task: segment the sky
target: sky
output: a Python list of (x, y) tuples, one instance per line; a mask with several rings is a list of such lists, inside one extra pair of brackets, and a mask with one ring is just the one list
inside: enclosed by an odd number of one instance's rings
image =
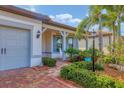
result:
[[(88, 14), (89, 6), (87, 5), (17, 5), (17, 7), (23, 8), (31, 11), (43, 14), (48, 16), (54, 21), (62, 23), (68, 25), (75, 27), (79, 26), (78, 25), (81, 21), (82, 20), (86, 17), (88, 16)], [(121, 33), (124, 37), (124, 29), (123, 31), (124, 27), (124, 23), (122, 23), (121, 26)], [(104, 30), (106, 31), (110, 31), (109, 30), (105, 28)], [(97, 29), (98, 29), (98, 26), (94, 27)], [(91, 30), (92, 32), (92, 29)]]
[(88, 10), (89, 6), (85, 5), (18, 5), (17, 7), (23, 8), (31, 11), (47, 15), (54, 21), (55, 21), (66, 24), (72, 26), (76, 27), (80, 22), (82, 20), (88, 15)]

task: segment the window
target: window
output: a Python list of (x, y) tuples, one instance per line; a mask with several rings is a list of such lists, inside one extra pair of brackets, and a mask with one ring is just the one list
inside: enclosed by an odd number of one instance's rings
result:
[(62, 51), (62, 37), (60, 36), (53, 36), (53, 51), (56, 52), (60, 52), (61, 49)]
[[(56, 36), (53, 36), (53, 52), (61, 52), (62, 51), (62, 47), (63, 41), (62, 36), (58, 36), (60, 35)], [(66, 48), (74, 47), (73, 46), (73, 37), (67, 37), (66, 41), (67, 39), (66, 44)]]
[(67, 40), (67, 48), (73, 47), (73, 37), (68, 37)]

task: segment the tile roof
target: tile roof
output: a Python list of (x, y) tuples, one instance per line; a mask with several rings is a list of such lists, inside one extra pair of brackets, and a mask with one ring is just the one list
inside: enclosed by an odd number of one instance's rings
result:
[(53, 21), (46, 15), (41, 14), (33, 12), (20, 8), (16, 7), (17, 6), (7, 5), (0, 5), (0, 10), (1, 10), (12, 13), (23, 16), (35, 19), (40, 20), (44, 23), (47, 24), (59, 27), (71, 30), (76, 31), (76, 28), (68, 25), (63, 24)]
[[(42, 21), (43, 23), (54, 26), (67, 29), (74, 31), (76, 31), (76, 28), (71, 26), (56, 22), (51, 20), (51, 18), (50, 18), (46, 15), (45, 15), (38, 13), (37, 13), (30, 11), (20, 8), (16, 7), (17, 6), (7, 5), (0, 5), (0, 10), (12, 13), (23, 16), (31, 18)], [(107, 32), (103, 31), (102, 30), (103, 35), (111, 35), (112, 33)], [(98, 36), (99, 32), (99, 30), (97, 33)], [(90, 34), (91, 36), (91, 33)]]

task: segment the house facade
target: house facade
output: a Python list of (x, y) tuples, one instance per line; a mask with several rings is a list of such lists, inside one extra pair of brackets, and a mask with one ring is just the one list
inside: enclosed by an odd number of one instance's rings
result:
[[(103, 39), (103, 51), (106, 55), (108, 52), (108, 47), (112, 42), (113, 38), (112, 33), (106, 31), (102, 31)], [(79, 49), (83, 50), (88, 49), (93, 47), (93, 39), (92, 35), (89, 35), (87, 39), (81, 39), (79, 42)], [(99, 38), (99, 31), (96, 32), (95, 41), (95, 48), (98, 49), (99, 49), (99, 43), (100, 45)], [(91, 32), (91, 34), (92, 34), (92, 33)]]
[[(60, 57), (64, 59), (65, 59), (65, 55), (64, 52), (66, 49), (66, 47), (71, 46), (76, 47), (78, 46), (74, 45), (74, 42), (77, 42), (77, 39), (75, 37), (75, 28), (73, 27), (58, 23), (54, 22), (47, 16), (35, 13), (22, 9), (18, 8), (14, 6), (0, 6), (0, 70), (5, 70), (18, 68), (27, 67), (31, 67), (35, 66), (42, 65), (42, 61), (41, 57), (45, 56), (49, 56), (55, 58)], [(69, 44), (67, 43), (70, 42)]]
[[(65, 61), (65, 56), (64, 51), (69, 47), (78, 48), (78, 41), (75, 36), (75, 27), (74, 29), (64, 28), (65, 24), (64, 27), (62, 24), (58, 23), (56, 23), (57, 25), (52, 25), (51, 23), (49, 24), (43, 23), (43, 29), (44, 27), (42, 34), (42, 52), (43, 56), (42, 54), (43, 57), (46, 56), (54, 58), (63, 58)], [(57, 24), (61, 24), (59, 25)]]
[(42, 67), (42, 57), (46, 56), (54, 58), (62, 58), (64, 61), (66, 58), (66, 56), (64, 52), (66, 49), (70, 47), (79, 48), (84, 47), (82, 45), (84, 41), (78, 41), (78, 40), (75, 36), (75, 34), (76, 28), (66, 25), (52, 21), (48, 16), (36, 13), (12, 6), (0, 6), (0, 70), (17, 69), (15, 68), (31, 67), (41, 65)]

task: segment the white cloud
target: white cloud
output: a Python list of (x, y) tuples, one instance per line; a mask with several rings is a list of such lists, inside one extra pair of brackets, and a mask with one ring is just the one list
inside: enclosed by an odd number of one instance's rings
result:
[(81, 21), (81, 19), (77, 18), (73, 18), (75, 19), (70, 20), (71, 22), (76, 23), (80, 23)]
[(64, 14), (59, 14), (54, 16), (52, 15), (48, 16), (54, 21), (55, 21), (67, 24), (72, 24), (76, 26), (81, 22), (81, 19), (77, 18), (75, 18), (70, 14), (66, 13)]
[(23, 8), (30, 11), (35, 12), (39, 12), (37, 10), (37, 6), (33, 5), (29, 5), (25, 7), (23, 7)]
[(34, 12), (37, 12), (36, 7), (32, 5), (28, 7), (30, 8), (29, 9)]

